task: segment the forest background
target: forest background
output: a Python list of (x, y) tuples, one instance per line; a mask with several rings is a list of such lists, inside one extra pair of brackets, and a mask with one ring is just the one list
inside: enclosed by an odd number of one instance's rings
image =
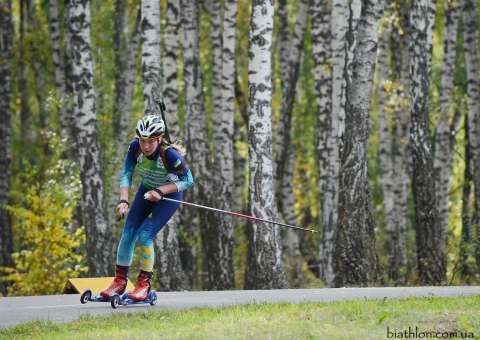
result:
[[(113, 240), (103, 242), (104, 265), (88, 258), (95, 250), (89, 248), (85, 226), (85, 205), (82, 201), (82, 176), (72, 135), (62, 135), (62, 110), (74, 110), (73, 94), (62, 98), (56, 66), (61, 59), (68, 65), (69, 45), (65, 9), (69, 1), (57, 4), (61, 51), (52, 48), (52, 1), (19, 0), (11, 2), (2, 1), (2, 66), (8, 65), (11, 73), (8, 90), (2, 87), (2, 94), (9, 93), (9, 111), (2, 111), (1, 125), (4, 145), (9, 149), (3, 156), (0, 183), (2, 191), (1, 295), (35, 295), (60, 293), (69, 277), (112, 276), (117, 243), (123, 224), (115, 216), (119, 177), (126, 148), (133, 137), (136, 122), (147, 112), (141, 46), (146, 41), (135, 40), (138, 11), (149, 1), (91, 1), (91, 54), (93, 58), (94, 95), (101, 171), (97, 172), (104, 182), (105, 203), (108, 207), (107, 227), (114, 231)], [(347, 285), (479, 284), (480, 278), (480, 232), (475, 220), (474, 182), (477, 175), (469, 148), (471, 144), (467, 115), (472, 98), (467, 84), (472, 82), (465, 57), (465, 3), (473, 6), (477, 24), (473, 28), (478, 55), (478, 1), (432, 1), (436, 8), (433, 30), (428, 109), (432, 167), (442, 149), (446, 162), (438, 167), (447, 170), (445, 192), (436, 187), (436, 212), (438, 227), (446, 230), (432, 237), (445, 260), (444, 280), (425, 280), (419, 275), (418, 234), (411, 177), (415, 168), (408, 133), (402, 135), (402, 113), (410, 110), (408, 85), (399, 70), (411, 64), (398, 56), (408, 50), (410, 4), (399, 1), (385, 1), (378, 31), (379, 46), (370, 112), (367, 116), (368, 147), (366, 155), (370, 189), (370, 202), (377, 259), (375, 279), (347, 280)], [(322, 235), (281, 229), (286, 284), (272, 277), (259, 287), (251, 284), (256, 276), (262, 283), (261, 274), (245, 275), (253, 267), (248, 261), (252, 224), (239, 218), (226, 221), (234, 226), (230, 237), (233, 269), (214, 259), (215, 247), (206, 242), (217, 234), (209, 225), (220, 222), (210, 215), (201, 215), (192, 207), (181, 207), (176, 221), (166, 227), (157, 240), (157, 280), (162, 290), (325, 287), (339, 285), (327, 278), (328, 270), (322, 262), (325, 252), (325, 203), (325, 184), (332, 181), (322, 168), (322, 157), (320, 126), (326, 121), (331, 129), (331, 119), (321, 120), (316, 72), (319, 65), (312, 25), (313, 12), (304, 8), (309, 1), (275, 1), (272, 50), (272, 93), (273, 159), (280, 164), (288, 162), (276, 159), (275, 150), (281, 140), (292, 141), (293, 184), (285, 185), (293, 194), (292, 202), (274, 187), (262, 188), (276, 198), (279, 213), (269, 216), (305, 228), (322, 231)], [(191, 3), (198, 14), (199, 55), (206, 127), (204, 140), (199, 142), (204, 165), (196, 165), (186, 127), (189, 105), (187, 76), (190, 51), (186, 46), (187, 36), (179, 32), (186, 27), (186, 10), (166, 1), (159, 2), (163, 82), (168, 80), (165, 51), (173, 33), (177, 34), (175, 78), (178, 82), (178, 95), (173, 101), (163, 86), (161, 98), (167, 105), (167, 123), (174, 140), (183, 139), (188, 148), (187, 164), (201, 168), (214, 178), (218, 169), (214, 158), (222, 141), (215, 136), (222, 107), (218, 105), (218, 46), (224, 9), (229, 1), (205, 1)], [(239, 0), (236, 18), (234, 143), (235, 178), (231, 193), (234, 211), (252, 214), (249, 158), (249, 98), (249, 33), (252, 17), (252, 2)], [(131, 115), (127, 121), (120, 121), (116, 99), (120, 73), (131, 78)], [(200, 179), (200, 189), (184, 196), (186, 201), (222, 208), (222, 196), (212, 189), (212, 198), (202, 198), (203, 183)], [(213, 268), (221, 268), (234, 276), (223, 281), (213, 274)], [(118, 61), (119, 55), (133, 54), (133, 69)], [(288, 109), (291, 113), (291, 136), (285, 134), (284, 116)], [(5, 40), (8, 13), (12, 19), (14, 33)], [(324, 1), (323, 10), (332, 14), (331, 25), (336, 21), (332, 4)], [(323, 58), (322, 69), (331, 70), (334, 56)], [(398, 188), (392, 194), (405, 200), (398, 205), (385, 183)], [(166, 13), (175, 7), (177, 21), (173, 25)], [(305, 26), (303, 43), (297, 42), (302, 22)], [(448, 69), (445, 56), (453, 50), (453, 62)], [(282, 208), (282, 203), (293, 208), (293, 218)], [(295, 69), (298, 63), (298, 73), (285, 76), (285, 71)], [(64, 84), (68, 93), (69, 76), (67, 69)], [(400, 204), (405, 206), (403, 212), (392, 212)], [(394, 161), (387, 170), (385, 158)], [(478, 57), (475, 79), (478, 88)], [(362, 2), (352, 0), (346, 8)], [(345, 10), (343, 21), (351, 22)], [(391, 220), (391, 216), (399, 216), (400, 222)], [(289, 108), (286, 98), (294, 98)]]

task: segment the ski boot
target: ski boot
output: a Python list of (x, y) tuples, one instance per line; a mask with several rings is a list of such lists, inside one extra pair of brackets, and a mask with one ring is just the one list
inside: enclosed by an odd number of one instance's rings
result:
[(153, 275), (153, 272), (148, 272), (141, 270), (140, 273), (137, 278), (137, 284), (133, 292), (127, 296), (129, 299), (137, 301), (146, 300), (149, 295), (150, 290), (151, 288), (150, 281)]
[(100, 295), (106, 299), (109, 299), (116, 294), (120, 295), (124, 293), (127, 285), (128, 279), (128, 269), (127, 267), (123, 267), (117, 266), (116, 273), (114, 280), (110, 285), (109, 287), (103, 290), (100, 294)]

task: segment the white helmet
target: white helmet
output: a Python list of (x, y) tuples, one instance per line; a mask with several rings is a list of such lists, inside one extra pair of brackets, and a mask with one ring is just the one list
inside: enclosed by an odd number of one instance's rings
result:
[(138, 121), (136, 129), (136, 134), (139, 138), (146, 139), (154, 139), (164, 135), (165, 131), (165, 125), (163, 120), (159, 116), (151, 115), (146, 115), (142, 119)]

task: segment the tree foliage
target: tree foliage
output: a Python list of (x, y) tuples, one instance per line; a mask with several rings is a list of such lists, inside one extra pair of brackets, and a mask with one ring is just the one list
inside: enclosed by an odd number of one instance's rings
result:
[(84, 228), (75, 226), (73, 216), (81, 194), (81, 187), (78, 168), (74, 163), (61, 158), (64, 148), (60, 139), (53, 133), (44, 133), (45, 140), (48, 144), (50, 152), (48, 156), (44, 157), (41, 166), (31, 164), (27, 159), (23, 161), (24, 170), (18, 177), (20, 184), (17, 192), (13, 193), (19, 203), (5, 206), (13, 217), (13, 228), (17, 246), (15, 251), (12, 255), (15, 268), (3, 268), (6, 273), (5, 280), (13, 283), (8, 288), (9, 295), (13, 296), (34, 295), (45, 295), (59, 293), (68, 278), (75, 278), (86, 271), (82, 249), (85, 242)]

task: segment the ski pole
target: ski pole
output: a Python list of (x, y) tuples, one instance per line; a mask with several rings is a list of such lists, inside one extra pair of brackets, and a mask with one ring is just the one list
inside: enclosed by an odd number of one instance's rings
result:
[[(229, 211), (214, 208), (200, 205), (174, 199), (163, 197), (163, 200), (174, 202), (194, 207), (227, 214), (254, 220), (263, 222), (268, 223), (284, 226), (295, 229), (315, 233), (319, 233), (318, 231), (299, 227), (292, 225), (264, 219), (260, 218)], [(146, 193), (143, 198), (148, 199), (150, 195)]]

